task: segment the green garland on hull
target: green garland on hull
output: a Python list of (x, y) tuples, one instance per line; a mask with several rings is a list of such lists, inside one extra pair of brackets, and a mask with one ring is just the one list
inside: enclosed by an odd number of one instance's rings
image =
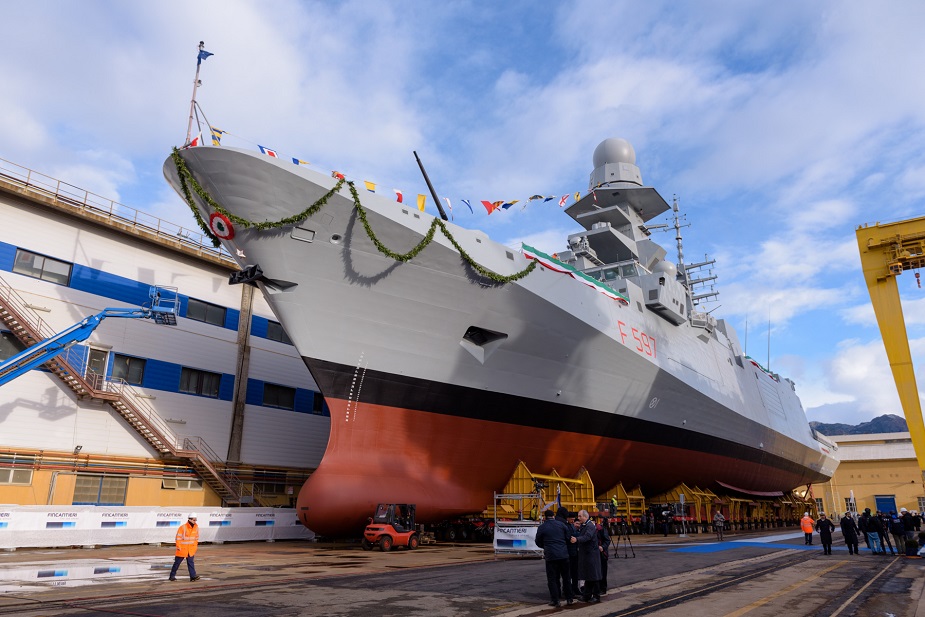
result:
[(341, 178), (328, 192), (300, 213), (275, 221), (253, 222), (233, 214), (222, 207), (193, 177), (176, 146), (172, 153), (185, 201), (192, 211), (198, 225), (205, 235), (210, 238), (215, 247), (220, 247), (220, 241), (211, 231), (196, 208), (192, 195), (192, 190), (213, 209), (242, 227), (263, 230), (293, 225), (315, 214), (325, 206), (332, 195), (340, 191), (345, 183), (348, 187), (359, 218), (368, 236), (380, 253), (397, 261), (408, 262), (420, 253), (432, 241), (438, 228), (471, 267), (481, 275), (497, 283), (507, 283), (522, 279), (536, 268), (537, 262), (532, 260), (525, 269), (508, 276), (500, 275), (479, 264), (460, 246), (447, 227), (444, 221), (438, 218), (434, 218), (428, 231), (420, 242), (406, 253), (397, 253), (384, 245), (375, 234), (368, 220), (353, 182)]

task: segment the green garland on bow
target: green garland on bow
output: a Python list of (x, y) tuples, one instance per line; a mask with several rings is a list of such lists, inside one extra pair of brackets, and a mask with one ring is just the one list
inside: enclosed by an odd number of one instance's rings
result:
[(507, 283), (522, 279), (536, 268), (537, 263), (534, 259), (523, 270), (508, 276), (498, 274), (477, 263), (459, 244), (441, 219), (434, 218), (428, 231), (420, 242), (406, 253), (397, 253), (386, 247), (377, 237), (367, 219), (366, 210), (361, 204), (354, 183), (341, 178), (328, 192), (300, 213), (275, 221), (253, 222), (233, 214), (217, 203), (192, 175), (175, 146), (171, 155), (176, 166), (184, 199), (192, 211), (198, 225), (205, 235), (210, 238), (215, 247), (220, 247), (220, 241), (212, 232), (201, 216), (193, 201), (191, 189), (206, 203), (213, 209), (242, 227), (262, 230), (282, 227), (295, 224), (313, 215), (326, 205), (331, 196), (340, 191), (344, 184), (348, 186), (359, 218), (369, 238), (381, 253), (397, 261), (408, 262), (420, 253), (427, 245), (431, 243), (438, 228), (471, 267), (481, 275), (497, 283)]

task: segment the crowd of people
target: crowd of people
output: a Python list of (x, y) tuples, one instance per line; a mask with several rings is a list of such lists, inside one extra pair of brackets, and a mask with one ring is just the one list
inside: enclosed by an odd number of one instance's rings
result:
[[(920, 513), (901, 508), (899, 512), (894, 511), (886, 512), (877, 511), (873, 513), (867, 507), (859, 517), (847, 510), (839, 521), (839, 526), (850, 555), (860, 554), (858, 540), (862, 539), (872, 554), (886, 555), (888, 550), (891, 555), (906, 555), (908, 550), (914, 550), (918, 553), (925, 544), (925, 533), (921, 533), (922, 517)], [(813, 531), (818, 532), (824, 554), (831, 555), (832, 533), (835, 529), (835, 523), (827, 519), (825, 514), (821, 513), (818, 521), (814, 521), (807, 511), (801, 521), (801, 527), (805, 535), (805, 544), (812, 545)]]
[(604, 516), (599, 516), (597, 521), (593, 520), (587, 510), (580, 510), (574, 520), (570, 523), (568, 510), (562, 506), (554, 513), (550, 508), (544, 512), (544, 521), (537, 530), (535, 544), (544, 551), (546, 574), (551, 606), (559, 607), (563, 598), (569, 606), (577, 599), (589, 603), (600, 602), (602, 594), (606, 594), (608, 589), (607, 573), (611, 539)]
[[(608, 553), (612, 542), (607, 518), (600, 514), (596, 522), (586, 510), (579, 511), (576, 518), (570, 522), (567, 508), (559, 507), (555, 514), (550, 508), (544, 512), (544, 521), (537, 530), (535, 544), (544, 551), (547, 582), (550, 598), (549, 606), (560, 607), (563, 600), (570, 606), (577, 600), (590, 603), (600, 602), (600, 596), (607, 593)], [(798, 522), (804, 534), (804, 544), (813, 546), (816, 533), (825, 555), (832, 555), (833, 532), (840, 529), (850, 556), (860, 554), (859, 543), (862, 539), (873, 555), (904, 554), (912, 548), (925, 557), (925, 532), (921, 531), (922, 517), (921, 513), (901, 508), (899, 512), (871, 512), (869, 507), (860, 516), (848, 511), (836, 522), (823, 513), (815, 521), (807, 511)], [(724, 530), (729, 528), (729, 523), (718, 509), (711, 522), (718, 540), (722, 542)], [(657, 533), (656, 516), (650, 511), (643, 520), (651, 520), (651, 527), (647, 523), (638, 533)], [(658, 521), (667, 535), (670, 522), (667, 510)]]

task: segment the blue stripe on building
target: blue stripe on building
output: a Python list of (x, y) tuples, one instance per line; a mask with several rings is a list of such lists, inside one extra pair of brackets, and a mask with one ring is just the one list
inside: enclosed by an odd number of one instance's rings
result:
[[(0, 242), (0, 270), (12, 272), (17, 248), (56, 259), (73, 265), (68, 287), (97, 296), (110, 299), (116, 303), (141, 306), (150, 302), (149, 294), (151, 285), (71, 262), (56, 256), (38, 252), (28, 248)], [(151, 358), (142, 358), (146, 361), (141, 388), (179, 393), (180, 379), (183, 366)], [(301, 413), (312, 413), (314, 397), (321, 394), (303, 388), (296, 388), (294, 411)], [(248, 405), (263, 406), (263, 381), (249, 378), (246, 401)], [(229, 374), (221, 374), (218, 400), (233, 401), (234, 376)], [(252, 315), (251, 336), (266, 339), (270, 320), (266, 318)], [(240, 310), (226, 307), (224, 328), (237, 331), (240, 320)], [(74, 353), (78, 354), (77, 363), (86, 365), (89, 349), (86, 345), (75, 345), (68, 353), (74, 362)], [(185, 318), (190, 296), (178, 294), (180, 316)], [(128, 355), (113, 349), (109, 356), (106, 372), (111, 377), (115, 354)], [(321, 414), (328, 416), (329, 412), (325, 403)]]

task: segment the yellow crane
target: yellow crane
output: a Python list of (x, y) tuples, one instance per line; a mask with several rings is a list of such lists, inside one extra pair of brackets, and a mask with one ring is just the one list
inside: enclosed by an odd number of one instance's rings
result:
[[(923, 484), (925, 484), (925, 426), (914, 373), (910, 349), (896, 279), (903, 271), (925, 267), (925, 216), (898, 222), (860, 226), (856, 231), (863, 272), (907, 423), (920, 469), (923, 473)], [(921, 287), (920, 274), (916, 272), (916, 279)]]

